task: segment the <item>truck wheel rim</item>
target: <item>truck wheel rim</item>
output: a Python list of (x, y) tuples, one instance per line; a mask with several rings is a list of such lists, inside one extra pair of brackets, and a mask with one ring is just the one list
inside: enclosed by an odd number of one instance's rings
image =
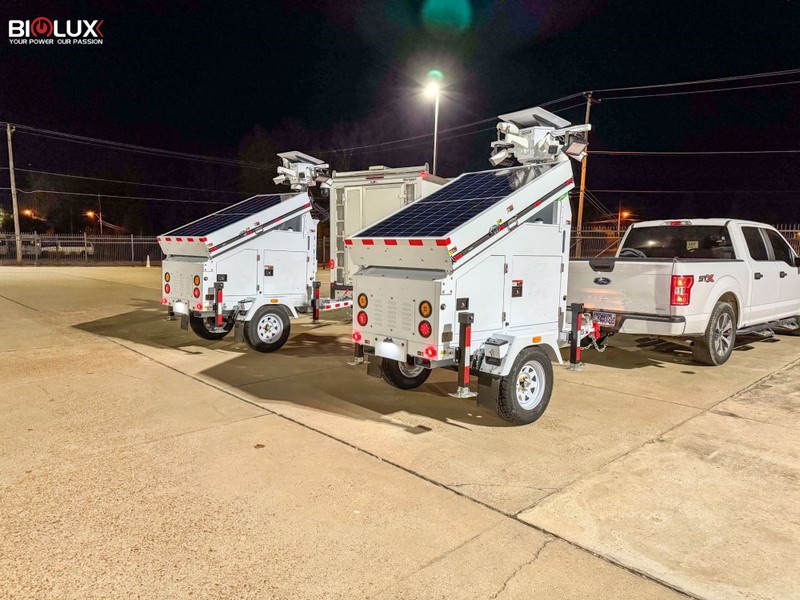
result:
[(543, 367), (537, 362), (531, 361), (524, 364), (520, 370), (517, 378), (516, 387), (516, 397), (519, 404), (524, 410), (531, 410), (537, 407), (541, 402), (544, 394), (545, 386), (545, 375)]
[(262, 317), (259, 321), (257, 327), (258, 336), (261, 341), (267, 343), (272, 343), (282, 334), (283, 328), (282, 320), (273, 314), (269, 314)]
[(733, 336), (733, 326), (731, 316), (727, 313), (721, 313), (715, 323), (714, 332), (714, 348), (718, 356), (725, 356), (730, 350), (732, 346)]
[(420, 375), (424, 367), (417, 365), (409, 365), (402, 362), (398, 362), (398, 366), (400, 371), (403, 376), (410, 378), (415, 378)]

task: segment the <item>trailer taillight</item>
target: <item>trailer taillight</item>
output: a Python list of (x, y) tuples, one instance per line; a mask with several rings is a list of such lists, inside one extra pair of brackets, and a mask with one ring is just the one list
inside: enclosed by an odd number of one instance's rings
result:
[(357, 315), (357, 321), (362, 327), (367, 325), (368, 321), (368, 317), (366, 312), (362, 310)]
[(691, 291), (694, 281), (694, 275), (673, 275), (671, 280), (670, 303), (671, 306), (686, 306), (690, 304), (691, 298)]
[(357, 300), (359, 308), (363, 309), (367, 308), (368, 304), (368, 298), (365, 293), (360, 293)]
[(361, 342), (362, 337), (361, 333), (358, 331), (353, 331), (352, 336), (353, 341), (357, 343)]
[(170, 294), (171, 288), (171, 287), (168, 283), (164, 285), (164, 290), (165, 294)]
[(195, 286), (199, 286), (201, 282), (201, 279), (199, 275), (195, 275), (195, 276), (193, 280)]
[(201, 292), (199, 288), (194, 288), (193, 293), (194, 297), (196, 298), (200, 298)]
[(418, 331), (420, 335), (424, 338), (429, 338), (432, 332), (432, 328), (431, 324), (427, 321), (424, 320), (419, 323), (418, 327)]
[(437, 354), (437, 352), (436, 348), (432, 346), (428, 346), (424, 351), (426, 356), (430, 358), (436, 358)]

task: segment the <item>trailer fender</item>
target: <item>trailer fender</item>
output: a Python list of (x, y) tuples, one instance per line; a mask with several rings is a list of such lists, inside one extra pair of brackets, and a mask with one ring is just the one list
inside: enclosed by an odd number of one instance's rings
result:
[(298, 314), (295, 309), (295, 308), (290, 305), (279, 302), (272, 302), (271, 299), (263, 298), (259, 298), (254, 300), (246, 312), (240, 315), (237, 319), (238, 320), (247, 322), (251, 320), (254, 315), (261, 307), (266, 305), (279, 307), (285, 311), (290, 318), (297, 318)]
[[(550, 360), (562, 365), (563, 361), (559, 349), (557, 332), (536, 335), (524, 335), (494, 334), (482, 347), (484, 351), (484, 358), (479, 368), (480, 372), (500, 377), (508, 375), (517, 356), (527, 347), (536, 346), (542, 347)], [(500, 364), (496, 364), (498, 359), (493, 360), (486, 346), (491, 343), (490, 339), (505, 342), (508, 347), (501, 352)]]

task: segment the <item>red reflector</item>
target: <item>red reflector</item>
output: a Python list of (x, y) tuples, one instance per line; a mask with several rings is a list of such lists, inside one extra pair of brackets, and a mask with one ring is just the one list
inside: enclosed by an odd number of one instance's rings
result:
[(194, 242), (194, 238), (187, 238), (187, 242)]
[(161, 302), (163, 305), (167, 305), (168, 303), (168, 298), (164, 297), (162, 297)]
[[(202, 303), (198, 303), (196, 306), (196, 309), (202, 311), (203, 307)], [(218, 325), (221, 325), (221, 323), (218, 323)]]
[(427, 321), (424, 320), (419, 323), (418, 330), (420, 334), (423, 338), (427, 338), (431, 336), (432, 330), (432, 325)]
[(537, 207), (542, 204), (542, 201), (540, 200), (538, 201), (536, 201), (533, 206), (536, 207)]
[(411, 246), (421, 246), (423, 245), (423, 241), (420, 239), (411, 239), (410, 238), (409, 243)]
[(199, 288), (195, 288), (194, 287), (193, 294), (195, 298), (199, 298), (201, 293), (201, 292)]
[(216, 251), (218, 247), (216, 246), (214, 246), (210, 248), (210, 250), (211, 252)]
[(384, 244), (387, 246), (396, 246), (397, 244), (397, 240), (393, 239), (384, 239)]
[(362, 338), (361, 334), (357, 331), (353, 331), (352, 336), (353, 341), (356, 342), (360, 342)]
[(450, 240), (451, 239), (448, 238), (444, 239), (436, 240), (436, 245), (439, 246), (447, 246), (450, 242)]
[(453, 256), (453, 260), (456, 261), (462, 258), (463, 254), (461, 253), (459, 253)]
[(572, 185), (574, 181), (572, 180), (574, 179), (569, 179), (568, 181), (567, 179), (566, 185)]
[(691, 291), (694, 281), (694, 276), (690, 275), (685, 276), (679, 275), (673, 275), (671, 280), (670, 303), (671, 306), (686, 306), (690, 304), (691, 300)]
[(171, 238), (170, 237), (166, 237), (165, 239), (164, 237), (165, 241), (170, 242), (171, 240)]
[(334, 270), (335, 268), (335, 261), (334, 259), (330, 259), (328, 262), (328, 266), (330, 270)]
[(346, 245), (352, 245), (353, 243), (354, 242), (350, 239), (346, 239), (345, 242)]
[(302, 208), (310, 208), (311, 206), (310, 202), (309, 204), (307, 204)]
[(362, 239), (362, 244), (365, 245), (374, 245), (374, 240), (370, 239)]
[(425, 355), (430, 358), (434, 358), (437, 356), (437, 352), (436, 348), (432, 346), (428, 346), (425, 350)]
[(170, 294), (171, 288), (169, 284), (168, 283), (164, 285), (164, 290), (166, 294)]
[(206, 243), (207, 239), (206, 237), (203, 237), (199, 238), (199, 241), (204, 243), (205, 241)]
[(420, 173), (420, 177), (424, 177), (423, 178), (428, 176), (428, 172), (426, 171), (421, 171)]
[(161, 240), (161, 238), (159, 237), (157, 237), (157, 241), (160, 242)]
[(368, 317), (366, 312), (364, 311), (360, 311), (357, 315), (357, 320), (358, 324), (362, 326), (362, 327), (367, 325), (368, 321)]
[(248, 230), (250, 231), (247, 231), (247, 235), (250, 235), (254, 233), (256, 231), (252, 230)]
[(182, 238), (179, 237), (174, 239), (176, 240), (174, 241), (178, 242), (182, 242)]

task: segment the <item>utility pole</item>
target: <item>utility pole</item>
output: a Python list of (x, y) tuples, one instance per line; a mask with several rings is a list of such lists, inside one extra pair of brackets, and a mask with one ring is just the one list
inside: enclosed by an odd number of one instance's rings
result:
[(12, 206), (15, 231), (16, 253), (17, 263), (22, 265), (22, 248), (18, 206), (17, 191), (15, 181), (15, 176), (13, 156), (12, 137), (13, 129), (10, 123), (7, 123), (8, 156), (9, 162), (10, 185), (12, 196)]
[[(583, 217), (585, 190), (586, 174), (588, 153), (583, 158), (581, 162), (581, 177), (579, 195), (577, 223), (577, 234), (578, 238), (577, 249), (577, 257), (582, 257), (582, 244), (583, 222)], [(585, 116), (585, 122), (587, 125), (590, 121), (590, 114), (592, 103), (592, 93), (591, 91), (586, 94), (587, 102)], [(588, 132), (586, 132), (586, 141), (588, 141)]]
[(100, 234), (102, 237), (103, 233), (103, 228), (102, 207), (100, 198), (100, 194), (98, 192), (97, 196), (98, 202), (98, 218), (100, 226)]

